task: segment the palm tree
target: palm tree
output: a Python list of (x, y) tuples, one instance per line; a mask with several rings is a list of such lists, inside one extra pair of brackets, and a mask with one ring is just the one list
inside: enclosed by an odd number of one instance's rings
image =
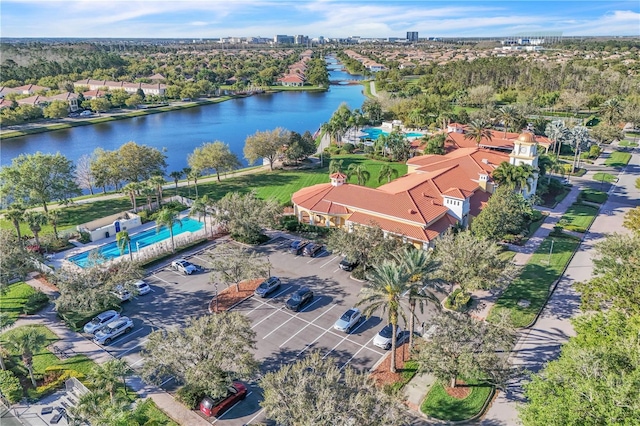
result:
[(121, 255), (124, 255), (126, 249), (128, 249), (131, 261), (133, 261), (133, 258), (131, 246), (131, 238), (128, 231), (124, 230), (116, 233), (116, 241)]
[(115, 403), (115, 394), (120, 383), (126, 391), (126, 376), (132, 371), (125, 360), (119, 359), (113, 359), (101, 364), (96, 365), (91, 371), (90, 376), (94, 384), (97, 388), (102, 389), (109, 393), (111, 404)]
[(146, 197), (148, 210), (151, 211), (153, 210), (152, 205), (152, 199), (156, 192), (154, 187), (153, 187), (146, 182), (142, 184), (141, 183), (140, 190), (141, 195)]
[(194, 181), (195, 190), (195, 194), (196, 200), (198, 197), (198, 188), (197, 183), (198, 179), (201, 175), (201, 172), (198, 170), (192, 170), (190, 174), (191, 179)]
[(410, 318), (409, 329), (409, 351), (413, 346), (413, 337), (415, 326), (416, 307), (420, 308), (421, 313), (423, 313), (425, 305), (431, 303), (439, 309), (441, 307), (440, 302), (434, 293), (426, 288), (432, 287), (439, 283), (441, 279), (435, 278), (435, 274), (441, 264), (432, 257), (432, 251), (419, 250), (412, 247), (407, 247), (401, 252), (395, 255), (396, 260), (405, 270), (408, 276), (407, 287), (407, 294), (409, 302), (409, 314)]
[(529, 165), (525, 164), (517, 166), (504, 161), (492, 172), (492, 177), (497, 183), (506, 185), (515, 191), (518, 192), (526, 186), (529, 187), (529, 178), (533, 176), (534, 169)]
[(329, 173), (330, 175), (336, 173), (342, 173), (344, 160), (331, 160), (329, 164)]
[(612, 126), (622, 115), (624, 111), (624, 106), (618, 98), (612, 98), (604, 102), (601, 107), (599, 112), (606, 120), (608, 125)]
[(15, 347), (21, 355), (22, 361), (29, 373), (32, 384), (34, 388), (37, 387), (36, 381), (33, 372), (33, 355), (45, 346), (47, 339), (46, 335), (37, 327), (27, 326), (20, 332), (13, 334), (9, 337), (9, 343)]
[(506, 138), (506, 134), (508, 129), (512, 127), (518, 118), (519, 114), (518, 110), (514, 107), (510, 105), (505, 105), (499, 109), (498, 114), (498, 119), (502, 121), (504, 125), (504, 138)]
[(571, 144), (575, 152), (574, 157), (574, 161), (572, 167), (572, 173), (574, 173), (576, 168), (577, 168), (581, 152), (582, 152), (590, 148), (591, 143), (590, 136), (588, 130), (585, 126), (575, 126), (570, 132)]
[(132, 209), (135, 211), (137, 207), (137, 202), (136, 197), (141, 190), (143, 185), (138, 182), (130, 182), (122, 188), (122, 192), (128, 196), (132, 205)]
[(156, 193), (157, 204), (159, 209), (161, 207), (163, 187), (166, 183), (165, 179), (159, 175), (155, 175), (146, 181), (148, 184), (153, 187)]
[(396, 340), (398, 321), (399, 316), (405, 318), (404, 313), (400, 304), (400, 299), (407, 289), (406, 283), (409, 281), (409, 275), (406, 269), (393, 262), (386, 261), (376, 266), (367, 277), (368, 282), (361, 291), (360, 299), (355, 306), (364, 306), (363, 313), (367, 318), (381, 308), (383, 314), (387, 312), (388, 323), (392, 325), (391, 356), (391, 361), (390, 372), (396, 373)]
[(198, 217), (199, 222), (201, 217), (204, 219), (204, 226), (205, 234), (207, 234), (207, 222), (208, 208), (212, 201), (208, 197), (208, 195), (204, 195), (204, 196), (195, 200), (189, 212), (189, 216), (194, 216)]
[(351, 177), (355, 175), (357, 179), (359, 185), (364, 185), (370, 178), (370, 172), (366, 170), (364, 166), (356, 163), (353, 163), (348, 166), (347, 172), (347, 176)]
[(178, 183), (184, 174), (184, 172), (182, 171), (173, 171), (168, 175), (172, 178), (173, 178), (175, 184), (175, 188), (176, 196), (178, 193)]
[(548, 123), (545, 129), (545, 133), (548, 138), (554, 142), (554, 153), (557, 147), (557, 156), (559, 156), (561, 149), (562, 143), (567, 140), (569, 135), (569, 131), (566, 127), (563, 121), (558, 120)]
[(58, 225), (60, 222), (62, 218), (62, 212), (59, 208), (55, 210), (50, 210), (46, 215), (49, 223), (52, 225), (54, 232), (55, 239), (57, 240), (59, 239), (58, 230)]
[(167, 227), (169, 231), (171, 239), (172, 248), (172, 252), (175, 252), (174, 238), (173, 229), (173, 224), (179, 224), (182, 228), (182, 223), (175, 211), (166, 208), (162, 208), (158, 213), (156, 219), (156, 230), (158, 233), (163, 226)]
[(29, 228), (34, 235), (37, 245), (40, 245), (39, 238), (39, 233), (41, 230), (43, 225), (47, 223), (47, 217), (44, 213), (37, 211), (27, 211), (24, 216), (24, 219), (27, 223)]
[(398, 170), (392, 167), (388, 164), (384, 164), (380, 169), (379, 175), (378, 178), (378, 183), (380, 183), (384, 180), (386, 179), (388, 184), (390, 182), (392, 178), (397, 178), (399, 174)]
[(190, 198), (190, 181), (192, 170), (192, 168), (190, 167), (184, 167), (182, 171), (187, 181), (188, 195)]
[(491, 141), (492, 139), (492, 135), (490, 123), (484, 120), (473, 120), (468, 126), (466, 131), (464, 135), (464, 139), (470, 139), (475, 141), (478, 147), (481, 141), (485, 138)]
[(16, 230), (17, 237), (22, 243), (22, 239), (20, 227), (20, 223), (24, 220), (25, 208), (19, 203), (15, 203), (10, 205), (5, 215), (5, 219), (10, 220)]

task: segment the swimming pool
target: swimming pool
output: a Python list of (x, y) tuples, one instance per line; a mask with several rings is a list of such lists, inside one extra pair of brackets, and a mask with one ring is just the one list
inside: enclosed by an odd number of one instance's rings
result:
[[(361, 130), (368, 135), (362, 137), (367, 139), (377, 140), (380, 135), (389, 135), (389, 132), (384, 131), (379, 128), (365, 128)], [(413, 132), (404, 133), (405, 137), (409, 138), (422, 137), (425, 135), (423, 133)]]
[[(136, 252), (138, 248), (142, 248), (170, 238), (169, 228), (163, 227), (157, 233), (155, 227), (130, 236), (131, 240), (131, 248), (132, 252)], [(115, 241), (73, 256), (66, 259), (81, 267), (85, 267), (90, 253), (95, 250), (99, 250), (102, 255), (109, 260), (120, 256), (130, 254), (127, 247), (122, 255)], [(181, 224), (175, 223), (172, 228), (174, 237), (185, 232), (194, 232), (202, 229), (204, 223), (188, 218), (181, 219)]]

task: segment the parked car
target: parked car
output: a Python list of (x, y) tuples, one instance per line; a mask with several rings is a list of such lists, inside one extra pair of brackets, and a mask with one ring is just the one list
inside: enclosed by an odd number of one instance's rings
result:
[(116, 338), (126, 333), (130, 332), (133, 328), (133, 322), (130, 318), (123, 316), (109, 323), (105, 326), (100, 329), (95, 333), (94, 342), (103, 345), (107, 345)]
[[(392, 345), (392, 325), (388, 323), (385, 327), (380, 330), (378, 334), (374, 337), (373, 344), (378, 347), (382, 348), (386, 350), (390, 349)], [(403, 329), (399, 326), (397, 326), (396, 331), (396, 341), (398, 341), (402, 335)]]
[(120, 314), (114, 310), (109, 310), (103, 312), (99, 314), (86, 324), (83, 329), (85, 333), (94, 334), (98, 330), (107, 324), (119, 318)]
[(339, 264), (340, 269), (350, 272), (351, 271), (358, 265), (358, 261), (352, 261), (348, 260), (345, 256), (345, 258), (343, 258)]
[(190, 262), (184, 259), (176, 259), (178, 260), (174, 260), (171, 264), (171, 267), (175, 270), (179, 272), (181, 272), (187, 275), (190, 275), (197, 270), (196, 266)]
[(138, 295), (143, 295), (148, 294), (151, 290), (150, 285), (149, 287), (148, 283), (143, 280), (140, 280), (133, 283), (133, 286), (137, 289)]
[(93, 112), (88, 110), (84, 110), (86, 111), (82, 111), (79, 115), (83, 117), (93, 116)]
[(120, 302), (124, 302), (128, 301), (132, 298), (132, 294), (123, 286), (121, 285), (117, 285), (112, 292), (119, 300)]
[(277, 277), (270, 277), (261, 283), (255, 290), (254, 294), (263, 298), (264, 298), (274, 291), (280, 287), (280, 279)]
[(313, 299), (314, 295), (312, 291), (308, 288), (304, 287), (298, 290), (287, 300), (286, 305), (287, 308), (296, 312), (297, 312), (304, 306), (309, 303)]
[(362, 317), (360, 310), (356, 308), (351, 308), (344, 313), (334, 324), (333, 328), (339, 331), (349, 333), (354, 326), (359, 323)]
[(239, 401), (245, 398), (247, 394), (247, 389), (245, 385), (240, 382), (234, 381), (232, 385), (228, 387), (227, 396), (214, 400), (210, 397), (206, 397), (202, 399), (199, 405), (200, 411), (207, 416), (211, 417), (212, 416), (217, 417), (226, 411)]
[(310, 242), (307, 240), (296, 240), (291, 243), (290, 248), (290, 252), (293, 254), (298, 255), (302, 254), (304, 249)]
[(323, 249), (323, 246), (319, 244), (311, 243), (307, 245), (306, 245), (303, 250), (303, 255), (305, 256), (314, 257), (320, 253)]

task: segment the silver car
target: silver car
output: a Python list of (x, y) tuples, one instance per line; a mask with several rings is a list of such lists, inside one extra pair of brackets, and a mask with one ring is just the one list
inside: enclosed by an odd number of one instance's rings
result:
[(113, 341), (116, 338), (126, 333), (130, 332), (133, 328), (133, 321), (129, 318), (124, 316), (111, 322), (99, 330), (95, 333), (94, 342), (103, 345), (107, 345)]
[(175, 270), (183, 273), (186, 275), (190, 275), (197, 270), (196, 266), (190, 262), (184, 259), (177, 259), (171, 263), (171, 267)]
[(94, 334), (98, 330), (107, 324), (119, 318), (120, 314), (114, 310), (109, 310), (104, 312), (103, 312), (93, 318), (90, 322), (85, 325), (83, 329), (85, 333)]
[(343, 332), (349, 333), (354, 326), (359, 323), (362, 317), (359, 309), (355, 308), (352, 308), (347, 311), (336, 321), (334, 325), (334, 329)]

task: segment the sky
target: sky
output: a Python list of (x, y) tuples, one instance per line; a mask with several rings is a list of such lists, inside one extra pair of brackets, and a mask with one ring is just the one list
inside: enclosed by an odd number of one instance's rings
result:
[(335, 37), (405, 37), (407, 31), (418, 31), (420, 37), (502, 37), (529, 33), (560, 32), (566, 36), (592, 36), (601, 35), (640, 36), (640, 1), (593, 0), (555, 1), (546, 0), (530, 1), (454, 1), (410, 0), (165, 0), (0, 0), (0, 37), (178, 38), (208, 38), (254, 36), (273, 38), (275, 34)]

